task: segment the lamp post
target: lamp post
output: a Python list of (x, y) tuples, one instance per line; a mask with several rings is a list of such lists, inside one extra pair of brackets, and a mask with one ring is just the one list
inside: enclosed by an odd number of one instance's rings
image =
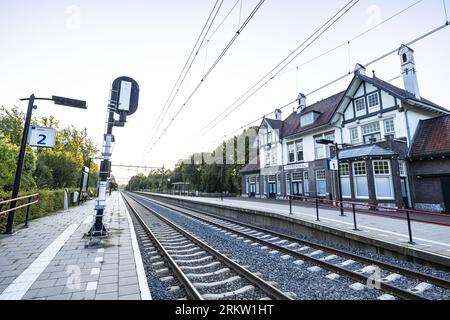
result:
[[(25, 121), (21, 144), (17, 165), (13, 189), (11, 199), (14, 199), (18, 197), (20, 186), (20, 182), (25, 158), (26, 148), (28, 138), (32, 115), (32, 111), (38, 107), (34, 105), (35, 100), (40, 100), (53, 101), (54, 104), (83, 109), (87, 109), (86, 101), (79, 100), (61, 97), (59, 96), (52, 96), (52, 98), (43, 98), (37, 97), (33, 94), (28, 98), (23, 98), (19, 100), (24, 101), (28, 101), (28, 106)], [(6, 227), (5, 234), (11, 234), (13, 230), (13, 224), (14, 220), (15, 210), (9, 211)], [(12, 201), (10, 207), (13, 210), (16, 206), (16, 201)]]
[(329, 145), (334, 145), (336, 152), (337, 169), (338, 181), (339, 196), (340, 206), (340, 214), (341, 216), (345, 216), (344, 212), (343, 203), (342, 191), (341, 180), (339, 160), (339, 145), (346, 146), (348, 146), (348, 144), (339, 144), (331, 140), (325, 139), (320, 139), (316, 141), (318, 144)]

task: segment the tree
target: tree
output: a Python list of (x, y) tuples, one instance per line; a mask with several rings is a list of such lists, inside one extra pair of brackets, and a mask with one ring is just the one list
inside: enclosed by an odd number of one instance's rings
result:
[[(11, 191), (13, 187), (19, 152), (19, 146), (7, 142), (0, 139), (0, 189), (7, 191)], [(28, 190), (32, 189), (36, 187), (32, 174), (35, 168), (35, 157), (30, 148), (27, 146), (27, 150), (24, 163), (23, 171), (21, 179), (21, 190)]]

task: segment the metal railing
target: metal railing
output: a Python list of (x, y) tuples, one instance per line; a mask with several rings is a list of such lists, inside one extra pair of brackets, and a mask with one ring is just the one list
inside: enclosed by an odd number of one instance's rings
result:
[[(319, 208), (327, 208), (337, 210), (343, 209), (343, 211), (352, 212), (353, 218), (354, 230), (359, 231), (357, 224), (357, 213), (393, 218), (407, 221), (409, 240), (409, 244), (414, 244), (412, 234), (411, 221), (440, 225), (445, 226), (450, 226), (450, 215), (416, 210), (392, 207), (380, 206), (368, 203), (348, 201), (342, 201), (325, 198), (321, 198), (297, 195), (289, 195), (289, 210), (291, 215), (293, 214), (292, 209), (292, 203), (299, 203), (314, 206), (316, 210), (316, 220), (320, 222), (320, 215)], [(437, 217), (446, 218), (447, 221), (436, 221), (428, 220), (424, 217)], [(412, 213), (423, 218), (411, 217)]]
[[(23, 209), (26, 208), (25, 225), (25, 227), (28, 227), (28, 223), (30, 214), (31, 206), (39, 202), (39, 193), (23, 196), (17, 198), (4, 200), (0, 201), (0, 218), (4, 215), (10, 214), (14, 212), (19, 209)], [(11, 207), (12, 202), (13, 203), (15, 204), (20, 201), (25, 201), (25, 203), (20, 205), (14, 205)], [(9, 205), (8, 209), (2, 211), (2, 210), (5, 205)]]

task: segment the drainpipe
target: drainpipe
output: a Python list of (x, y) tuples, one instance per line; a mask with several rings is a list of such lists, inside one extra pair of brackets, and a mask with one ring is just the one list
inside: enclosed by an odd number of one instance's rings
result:
[(409, 123), (408, 116), (407, 114), (409, 110), (405, 108), (405, 119), (407, 128), (408, 144), (408, 150), (411, 146), (411, 135)]

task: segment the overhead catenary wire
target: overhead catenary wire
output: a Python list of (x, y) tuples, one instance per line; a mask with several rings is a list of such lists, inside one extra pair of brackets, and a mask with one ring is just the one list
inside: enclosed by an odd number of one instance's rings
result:
[[(448, 22), (438, 27), (411, 41), (405, 44), (405, 45), (409, 46), (435, 33), (449, 26)], [(335, 79), (316, 89), (306, 94), (306, 96), (312, 95), (313, 94), (347, 77), (352, 74), (351, 72), (343, 75)], [(395, 49), (365, 64), (363, 64), (363, 66), (367, 67), (385, 58), (398, 51), (398, 48)]]
[[(339, 20), (352, 8), (360, 1), (353, 2), (353, 0), (349, 2), (342, 8), (331, 18), (319, 28), (300, 45), (255, 84), (236, 100), (204, 127), (202, 128), (196, 136), (200, 135), (207, 129), (213, 129), (221, 122), (226, 119), (229, 115), (235, 111), (272, 80), (287, 66), (302, 53)], [(238, 102), (255, 88), (274, 71), (277, 69), (284, 64), (281, 68), (260, 86), (237, 105), (235, 104)], [(297, 51), (301, 48), (303, 49), (298, 52)], [(308, 43), (309, 39), (312, 41)]]
[[(248, 97), (240, 103), (238, 107), (242, 105), (246, 102), (263, 87), (272, 80), (276, 77), (290, 72), (295, 70), (297, 71), (299, 67), (302, 67), (322, 57), (331, 53), (344, 46), (348, 46), (348, 55), (349, 73), (351, 73), (350, 58), (350, 43), (362, 37), (372, 31), (378, 28), (382, 25), (388, 22), (424, 1), (425, 0), (419, 0), (412, 3), (403, 9), (397, 12), (379, 23), (368, 29), (358, 34), (350, 39), (319, 55), (291, 69), (277, 75), (272, 76), (267, 82)], [(211, 121), (198, 132), (195, 137), (201, 136), (206, 129), (207, 129), (230, 109), (234, 105), (244, 97), (252, 90), (257, 86), (253, 86), (248, 90)], [(223, 121), (227, 116), (224, 116), (219, 122)], [(233, 111), (234, 112), (237, 108), (234, 108)], [(274, 70), (272, 69), (269, 74)], [(217, 125), (215, 125), (211, 128), (213, 128)]]
[(169, 95), (155, 122), (155, 124), (147, 139), (151, 137), (151, 140), (153, 140), (153, 136), (157, 131), (162, 123), (164, 118), (171, 106), (171, 104), (176, 96), (188, 73), (197, 56), (202, 44), (204, 43), (204, 40), (208, 33), (222, 5), (224, 0), (216, 0), (215, 4), (211, 10), (207, 19), (203, 26), (201, 31), (197, 38), (195, 43), (189, 54), (187, 59), (171, 90)]
[[(450, 24), (445, 24), (431, 30), (409, 42), (405, 45), (409, 46), (422, 40), (428, 37), (450, 25)], [(257, 122), (272, 114), (274, 112), (272, 111), (263, 116), (256, 119), (228, 133), (215, 141), (219, 141), (234, 133), (238, 131), (246, 128), (252, 124)], [(339, 81), (344, 79), (352, 74), (352, 72), (343, 75), (330, 82), (327, 83), (313, 90), (304, 96), (309, 96)], [(390, 51), (363, 65), (367, 67), (386, 58), (387, 57), (398, 51), (398, 48)], [(299, 100), (296, 99), (286, 104), (279, 108), (281, 110), (294, 103)], [(402, 77), (403, 73), (386, 81), (391, 82), (398, 79)]]
[(194, 89), (169, 122), (161, 134), (150, 148), (150, 151), (158, 142), (164, 135), (167, 131), (171, 125), (189, 102), (204, 82), (221, 60), (232, 45), (246, 27), (263, 4), (266, 0), (260, 0), (258, 3), (239, 29), (238, 29), (233, 37), (226, 46), (221, 53), (214, 62)]

